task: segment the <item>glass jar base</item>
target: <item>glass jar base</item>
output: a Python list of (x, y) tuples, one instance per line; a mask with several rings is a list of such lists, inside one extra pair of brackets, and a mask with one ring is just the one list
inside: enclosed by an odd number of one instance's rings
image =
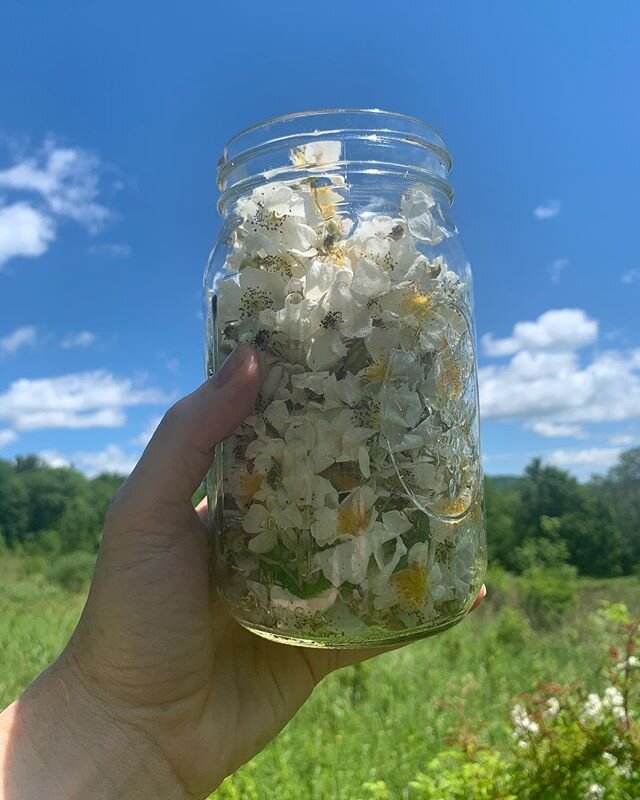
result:
[(372, 630), (362, 636), (340, 637), (316, 637), (312, 639), (290, 634), (275, 632), (271, 629), (246, 621), (234, 616), (237, 622), (247, 630), (267, 640), (286, 645), (318, 649), (373, 649), (408, 643), (433, 636), (454, 626), (464, 619), (469, 612), (470, 608), (466, 608), (457, 615), (438, 625), (426, 625), (409, 629), (402, 632), (380, 631)]

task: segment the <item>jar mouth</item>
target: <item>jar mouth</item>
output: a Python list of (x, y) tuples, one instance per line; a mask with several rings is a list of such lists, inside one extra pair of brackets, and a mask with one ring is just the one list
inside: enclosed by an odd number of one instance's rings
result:
[[(445, 194), (452, 195), (446, 179), (453, 164), (443, 137), (437, 129), (416, 117), (379, 109), (324, 109), (291, 113), (261, 121), (240, 131), (229, 139), (218, 162), (218, 186), (223, 195), (220, 202), (221, 206), (226, 205), (230, 194), (235, 196), (265, 180), (271, 180), (280, 172), (291, 173), (291, 165), (288, 161), (288, 154), (294, 148), (325, 140), (335, 140), (352, 143), (341, 160), (329, 166), (338, 169), (358, 163), (380, 171), (398, 174), (404, 168), (420, 177), (420, 173), (441, 185)], [(357, 156), (349, 154), (354, 152), (356, 141), (359, 145)], [(306, 168), (297, 166), (298, 173)]]

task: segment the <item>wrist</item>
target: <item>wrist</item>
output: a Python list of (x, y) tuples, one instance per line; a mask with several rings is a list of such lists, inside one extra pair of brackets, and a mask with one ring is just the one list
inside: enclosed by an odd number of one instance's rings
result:
[(94, 800), (147, 800), (151, 797), (161, 800), (186, 800), (188, 795), (157, 747), (140, 729), (116, 716), (104, 703), (91, 695), (76, 675), (61, 662), (57, 662), (40, 676), (21, 697), (0, 715), (0, 800), (19, 800), (23, 798), (45, 796), (51, 800), (70, 800), (90, 797)]

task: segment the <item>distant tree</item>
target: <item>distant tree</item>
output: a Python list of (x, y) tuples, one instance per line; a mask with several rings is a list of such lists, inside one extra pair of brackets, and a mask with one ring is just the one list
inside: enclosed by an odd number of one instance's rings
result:
[(618, 463), (612, 467), (604, 478), (593, 482), (593, 487), (601, 497), (609, 497), (614, 517), (621, 530), (627, 545), (627, 557), (629, 569), (640, 563), (640, 447), (636, 447), (621, 454)]
[(27, 490), (16, 474), (12, 465), (8, 462), (0, 460), (0, 530), (7, 546), (12, 547), (25, 536), (29, 524), (29, 506)]
[(514, 555), (519, 539), (514, 519), (520, 499), (518, 491), (501, 489), (499, 484), (492, 478), (485, 477), (485, 505), (487, 521), (487, 538), (489, 558), (490, 562), (500, 564), (508, 569), (514, 569)]
[(525, 470), (525, 480), (521, 483), (520, 501), (516, 518), (516, 527), (524, 542), (531, 540), (547, 540), (551, 542), (565, 542), (569, 562), (583, 574), (598, 576), (621, 574), (625, 567), (625, 554), (624, 539), (607, 498), (597, 494), (589, 485), (583, 485), (565, 471), (549, 466), (543, 466), (539, 459), (535, 459)]

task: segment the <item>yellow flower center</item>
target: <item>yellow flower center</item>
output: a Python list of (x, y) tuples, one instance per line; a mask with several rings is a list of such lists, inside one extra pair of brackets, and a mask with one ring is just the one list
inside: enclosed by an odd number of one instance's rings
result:
[(462, 391), (462, 368), (454, 356), (451, 350), (451, 346), (447, 340), (445, 340), (443, 350), (441, 357), (441, 365), (439, 377), (440, 386), (445, 389), (451, 395), (459, 395)]
[(329, 185), (326, 186), (318, 187), (313, 190), (315, 202), (321, 215), (324, 220), (328, 220), (335, 215), (337, 209), (335, 201), (336, 196), (334, 187)]
[(415, 316), (419, 321), (424, 322), (426, 321), (434, 307), (435, 301), (432, 293), (422, 293), (417, 291), (413, 291), (405, 298), (402, 305), (402, 309), (405, 314)]
[(449, 498), (440, 504), (439, 509), (439, 513), (449, 516), (458, 516), (467, 511), (468, 505), (468, 499), (464, 496), (453, 498)]
[(263, 474), (257, 473), (250, 474), (246, 473), (246, 474), (241, 475), (239, 481), (242, 501), (247, 504), (252, 500), (256, 492), (260, 489), (264, 476)]
[(380, 358), (371, 364), (366, 371), (366, 376), (371, 383), (379, 383), (385, 380), (387, 376), (389, 368), (389, 361), (385, 358)]
[(349, 498), (339, 507), (337, 514), (338, 522), (337, 527), (339, 535), (349, 535), (358, 536), (363, 534), (367, 529), (371, 518), (372, 510), (367, 510), (361, 496), (357, 495)]
[(417, 611), (423, 604), (426, 596), (427, 586), (427, 574), (425, 565), (416, 563), (392, 575), (390, 579), (392, 584), (400, 596), (405, 606), (411, 611)]

